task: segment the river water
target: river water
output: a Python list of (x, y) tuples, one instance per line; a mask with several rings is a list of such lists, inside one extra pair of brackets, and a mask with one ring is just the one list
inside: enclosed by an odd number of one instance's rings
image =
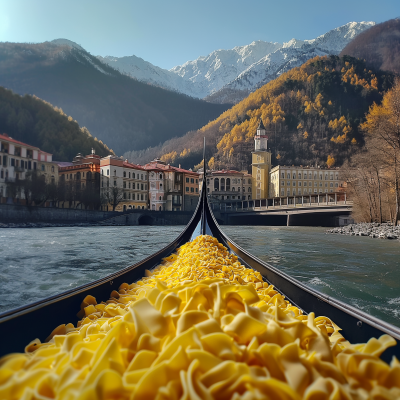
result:
[[(137, 262), (166, 245), (182, 232), (183, 226), (138, 226), (134, 227), (80, 227), (13, 229), (0, 229), (0, 312), (15, 308), (100, 278)], [(260, 258), (310, 286), (329, 295), (337, 298), (395, 325), (400, 326), (400, 242), (359, 237), (325, 234), (325, 228), (295, 227), (225, 226), (224, 230), (235, 242)]]

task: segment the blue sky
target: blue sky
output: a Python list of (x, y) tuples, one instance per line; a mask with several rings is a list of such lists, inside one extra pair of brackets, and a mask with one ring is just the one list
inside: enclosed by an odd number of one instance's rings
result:
[(65, 2), (54, 0), (0, 0), (0, 41), (19, 42), (41, 42), (58, 38), (66, 38), (78, 43), (93, 55), (110, 55), (117, 56), (136, 55), (156, 65), (167, 69), (219, 49), (228, 49), (240, 45), (245, 45), (257, 40), (284, 42), (294, 37), (298, 39), (312, 39), (334, 28), (351, 21), (371, 21), (380, 22), (400, 16), (400, 0), (318, 0), (263, 0), (231, 1), (213, 0), (141, 0), (69, 0)]

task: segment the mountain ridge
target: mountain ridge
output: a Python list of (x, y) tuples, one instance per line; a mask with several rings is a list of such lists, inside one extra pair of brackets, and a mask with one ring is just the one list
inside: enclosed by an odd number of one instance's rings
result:
[[(195, 97), (208, 99), (212, 98), (218, 103), (217, 92), (228, 88), (232, 90), (238, 82), (238, 77), (245, 73), (253, 76), (254, 85), (246, 85), (246, 79), (239, 85), (241, 89), (249, 92), (254, 90), (266, 83), (266, 76), (259, 75), (260, 61), (264, 58), (277, 52), (288, 55), (292, 49), (303, 48), (303, 59), (305, 59), (304, 55), (307, 51), (311, 54), (307, 59), (313, 58), (319, 50), (319, 55), (328, 54), (337, 54), (357, 35), (376, 24), (371, 22), (351, 22), (331, 30), (313, 39), (307, 40), (299, 40), (294, 38), (285, 43), (269, 42), (259, 40), (243, 46), (237, 46), (232, 49), (222, 49), (216, 50), (205, 56), (201, 56), (196, 59), (174, 67), (168, 70), (157, 67), (143, 60), (145, 64), (141, 63), (139, 57), (134, 56), (120, 57), (99, 57), (102, 61), (124, 73), (132, 77), (151, 84), (170, 89)], [(255, 74), (259, 77), (256, 83)], [(235, 94), (240, 97), (240, 92)], [(279, 66), (275, 69), (279, 71)]]

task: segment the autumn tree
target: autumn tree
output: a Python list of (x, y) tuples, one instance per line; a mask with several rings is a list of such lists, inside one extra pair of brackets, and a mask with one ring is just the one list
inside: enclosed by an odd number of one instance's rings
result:
[(373, 142), (377, 155), (386, 166), (387, 172), (387, 180), (393, 192), (395, 199), (395, 210), (393, 218), (394, 224), (398, 224), (400, 220), (400, 190), (399, 186), (400, 172), (400, 80), (397, 79), (392, 89), (386, 92), (380, 105), (374, 103), (370, 108), (365, 121), (362, 125), (363, 130), (367, 133)]

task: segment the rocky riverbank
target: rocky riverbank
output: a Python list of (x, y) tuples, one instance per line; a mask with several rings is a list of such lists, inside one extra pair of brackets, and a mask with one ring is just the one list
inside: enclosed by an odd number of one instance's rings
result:
[(327, 233), (348, 235), (355, 236), (367, 236), (372, 238), (389, 239), (396, 239), (400, 240), (400, 226), (394, 226), (389, 223), (358, 223), (356, 224), (352, 224), (342, 227), (333, 228), (328, 230), (327, 229)]

